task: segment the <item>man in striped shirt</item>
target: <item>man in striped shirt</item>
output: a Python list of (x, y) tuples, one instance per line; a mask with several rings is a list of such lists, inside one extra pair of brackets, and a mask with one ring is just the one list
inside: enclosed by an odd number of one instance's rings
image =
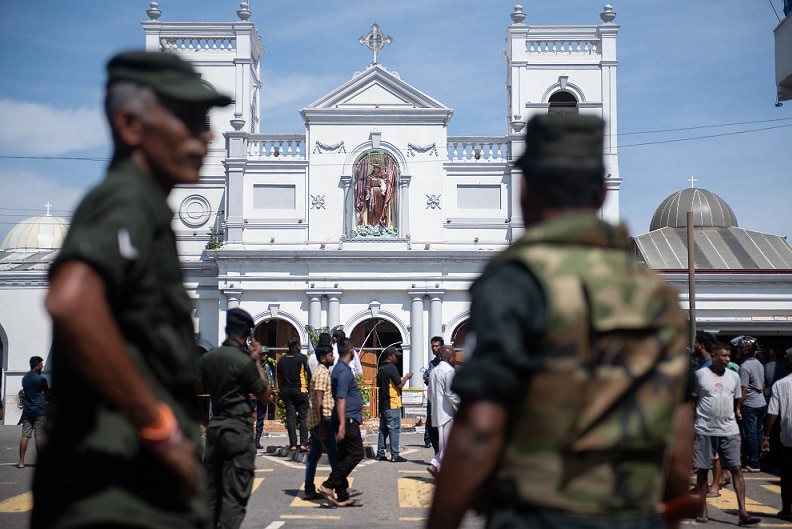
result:
[[(767, 412), (766, 433), (762, 445), (762, 451), (766, 452), (770, 450), (770, 440), (769, 435), (776, 421), (779, 420), (780, 426), (780, 453), (777, 458), (781, 463), (781, 496), (782, 508), (777, 514), (778, 518), (788, 521), (792, 521), (792, 374), (790, 374), (775, 382), (772, 388), (772, 393)], [(782, 362), (788, 372), (792, 372), (792, 347), (786, 351)]]
[(319, 337), (319, 342), (315, 348), (315, 356), (318, 363), (311, 380), (310, 403), (310, 411), (308, 419), (308, 425), (311, 437), (309, 454), (306, 463), (304, 500), (311, 500), (324, 498), (316, 490), (314, 481), (317, 464), (324, 449), (327, 453), (331, 468), (335, 467), (337, 452), (337, 443), (331, 421), (331, 417), (334, 404), (329, 367), (334, 364), (334, 354), (329, 334), (323, 332)]

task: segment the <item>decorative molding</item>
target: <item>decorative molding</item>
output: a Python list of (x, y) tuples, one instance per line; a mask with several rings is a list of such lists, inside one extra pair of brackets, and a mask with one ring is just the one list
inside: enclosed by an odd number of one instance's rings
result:
[(418, 146), (411, 143), (408, 143), (407, 155), (415, 157), (416, 153), (424, 153), (429, 152), (429, 155), (439, 156), (436, 147), (436, 143), (424, 146)]
[(311, 209), (325, 209), (325, 195), (310, 195), (311, 199)]
[(315, 147), (313, 151), (314, 154), (318, 153), (320, 154), (327, 151), (337, 151), (340, 153), (346, 153), (343, 140), (338, 143), (331, 145), (325, 144), (317, 140), (315, 143)]
[(206, 224), (209, 220), (211, 216), (211, 206), (209, 202), (204, 196), (194, 194), (185, 198), (181, 203), (179, 207), (178, 214), (181, 221), (187, 226), (191, 228), (198, 228)]
[(442, 209), (440, 205), (440, 200), (441, 194), (435, 195), (427, 195), (427, 202), (426, 200), (427, 209)]

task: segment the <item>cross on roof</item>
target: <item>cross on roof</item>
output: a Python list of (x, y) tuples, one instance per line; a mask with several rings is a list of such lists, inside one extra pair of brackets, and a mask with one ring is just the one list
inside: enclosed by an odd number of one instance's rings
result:
[(691, 181), (691, 188), (695, 188), (695, 182), (699, 179), (695, 179), (692, 175), (688, 180), (690, 183)]
[(52, 206), (53, 205), (49, 202), (48, 201), (45, 205), (46, 211), (45, 215), (47, 216), (51, 216), (50, 209)]
[(392, 43), (392, 37), (383, 34), (380, 30), (379, 26), (376, 23), (371, 26), (369, 33), (359, 38), (358, 42), (373, 51), (373, 60), (372, 64), (378, 64), (378, 52), (388, 45)]

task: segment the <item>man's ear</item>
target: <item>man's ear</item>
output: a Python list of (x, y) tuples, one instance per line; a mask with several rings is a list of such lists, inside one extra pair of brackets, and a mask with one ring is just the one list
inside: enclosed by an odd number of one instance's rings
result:
[(142, 141), (144, 125), (139, 116), (131, 110), (126, 108), (121, 108), (113, 117), (113, 123), (116, 135), (121, 142), (128, 147), (138, 147)]

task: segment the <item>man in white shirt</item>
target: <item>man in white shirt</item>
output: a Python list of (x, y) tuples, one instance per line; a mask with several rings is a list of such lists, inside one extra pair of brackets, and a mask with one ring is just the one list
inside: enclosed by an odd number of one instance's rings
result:
[[(340, 329), (334, 329), (332, 332), (331, 340), (330, 344), (333, 346), (334, 362), (330, 368), (331, 373), (337, 363), (340, 356), (337, 344), (339, 340), (346, 338), (345, 332)], [(359, 352), (355, 349), (353, 352), (353, 357), (349, 364), (350, 368), (355, 376), (358, 376), (363, 374), (362, 364), (360, 360)], [(312, 374), (313, 374), (318, 365), (318, 361), (316, 359), (314, 354), (309, 354), (309, 368)], [(322, 334), (327, 335), (327, 333), (323, 333)]]
[(446, 444), (460, 401), (459, 396), (451, 390), (452, 381), (455, 373), (456, 353), (453, 347), (444, 345), (440, 351), (439, 357), (441, 361), (430, 372), (428, 391), (428, 397), (431, 404), (432, 423), (438, 430), (439, 450), (432, 459), (427, 469), (432, 476), (436, 477), (440, 470)]
[[(740, 416), (740, 406), (742, 399), (742, 389), (739, 374), (726, 368), (729, 361), (730, 348), (721, 342), (712, 345), (712, 363), (709, 367), (696, 371), (697, 386), (696, 391), (696, 417), (694, 426), (695, 434), (693, 457), (694, 466), (697, 470), (697, 487), (702, 498), (706, 499), (708, 491), (708, 471), (712, 467), (716, 452), (720, 457), (722, 468), (730, 470), (738, 504), (738, 526), (758, 524), (762, 519), (749, 515), (745, 508), (745, 484), (741, 469), (741, 443), (740, 432), (737, 420)], [(702, 504), (702, 510), (696, 521), (700, 523), (708, 522), (707, 504), (705, 500)]]
[[(770, 450), (770, 439), (769, 435), (777, 419), (780, 425), (780, 452), (777, 459), (781, 462), (781, 496), (782, 508), (777, 515), (781, 520), (792, 521), (792, 373), (779, 380), (773, 386), (767, 412), (766, 435), (762, 444), (762, 451), (766, 452)], [(788, 372), (792, 372), (792, 347), (786, 351), (782, 362)]]

